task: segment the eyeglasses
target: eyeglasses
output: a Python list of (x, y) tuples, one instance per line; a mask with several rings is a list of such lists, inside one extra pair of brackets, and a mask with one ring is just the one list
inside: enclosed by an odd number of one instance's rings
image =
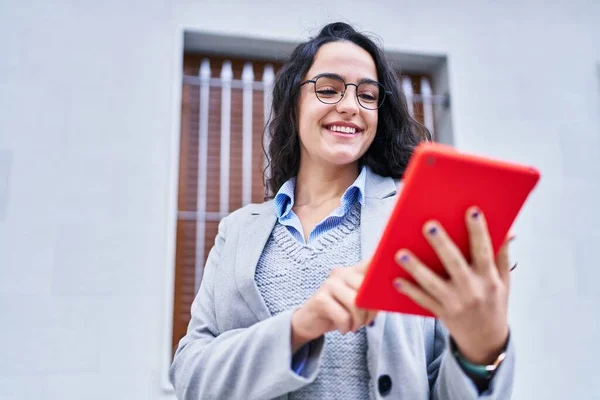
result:
[(313, 79), (301, 82), (300, 87), (308, 83), (313, 83), (315, 87), (315, 94), (318, 100), (326, 104), (337, 104), (342, 100), (347, 90), (347, 86), (355, 86), (355, 94), (359, 104), (364, 108), (370, 110), (375, 110), (382, 106), (387, 94), (391, 94), (391, 91), (386, 91), (383, 85), (377, 81), (369, 80), (361, 80), (358, 84), (350, 83), (346, 83), (340, 75), (326, 73), (319, 75)]

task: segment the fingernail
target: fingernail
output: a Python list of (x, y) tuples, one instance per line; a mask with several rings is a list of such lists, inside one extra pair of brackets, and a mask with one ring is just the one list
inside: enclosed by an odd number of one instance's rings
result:
[(434, 226), (432, 227), (428, 230), (428, 232), (430, 235), (435, 235), (437, 232), (437, 227)]
[(471, 214), (471, 216), (473, 219), (477, 219), (479, 216), (479, 211), (475, 210), (477, 211), (473, 211)]
[(406, 254), (402, 254), (401, 256), (397, 258), (401, 263), (405, 263), (408, 262), (409, 258), (410, 257)]
[(369, 327), (373, 327), (375, 325), (375, 321), (374, 320), (372, 321), (368, 324)]
[(518, 262), (513, 263), (515, 264), (510, 268), (510, 271), (512, 271), (517, 268), (518, 264)]
[(402, 282), (399, 280), (395, 280), (394, 283), (394, 285), (396, 289), (400, 289), (402, 286)]

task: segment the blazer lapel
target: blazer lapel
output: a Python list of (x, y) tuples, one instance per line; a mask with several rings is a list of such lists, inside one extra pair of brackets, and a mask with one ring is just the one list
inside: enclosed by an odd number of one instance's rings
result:
[(361, 210), (361, 253), (363, 259), (371, 257), (377, 245), (385, 227), (386, 223), (395, 203), (395, 195), (397, 191), (397, 186), (395, 182), (392, 178), (385, 178), (377, 175), (367, 168), (367, 175), (365, 183), (365, 202), (364, 206)]
[[(362, 259), (367, 259), (372, 256), (382, 235), (386, 225), (388, 218), (392, 211), (396, 200), (397, 186), (396, 182), (391, 178), (385, 178), (375, 174), (367, 168), (368, 175), (365, 184), (365, 203), (361, 211), (361, 251)], [(374, 326), (367, 329), (368, 351), (368, 363), (369, 371), (372, 377), (376, 378), (378, 371), (378, 364), (381, 359), (380, 355), (387, 314), (381, 311), (376, 318)]]
[(257, 265), (264, 248), (270, 236), (276, 222), (276, 218), (272, 202), (270, 201), (259, 205), (249, 213), (246, 220), (242, 222), (236, 251), (235, 270), (235, 277), (237, 286), (240, 293), (247, 303), (250, 309), (259, 321), (270, 317), (271, 315), (261, 295), (255, 282), (255, 274)]

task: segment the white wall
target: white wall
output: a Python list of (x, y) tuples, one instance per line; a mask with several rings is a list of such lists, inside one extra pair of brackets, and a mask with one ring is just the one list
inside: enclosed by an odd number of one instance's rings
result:
[(389, 50), (447, 54), (455, 144), (463, 149), (534, 164), (543, 171), (543, 180), (518, 221), (514, 258), (521, 264), (514, 274), (510, 319), (519, 351), (515, 399), (600, 398), (595, 361), (600, 356), (597, 282), (600, 277), (595, 249), (599, 240), (600, 212), (595, 209), (600, 193), (600, 74), (600, 3), (594, 1), (484, 2), (389, 1), (355, 2), (305, 0), (294, 4), (259, 1), (198, 2), (189, 0), (67, 1), (0, 0), (0, 192), (0, 399), (161, 399), (170, 397), (161, 390), (166, 360), (169, 270), (172, 266), (178, 109), (183, 29), (298, 41), (316, 33), (319, 25), (340, 18), (381, 36)]

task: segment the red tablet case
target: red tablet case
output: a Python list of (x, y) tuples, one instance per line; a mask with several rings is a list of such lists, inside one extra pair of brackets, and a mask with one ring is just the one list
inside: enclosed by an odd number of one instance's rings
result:
[(429, 220), (438, 220), (469, 261), (469, 242), (465, 219), (466, 210), (471, 206), (478, 206), (485, 214), (495, 255), (497, 253), (522, 206), (539, 179), (540, 173), (535, 168), (462, 153), (449, 146), (433, 143), (423, 143), (416, 148), (406, 170), (398, 199), (378, 246), (371, 260), (370, 265), (356, 299), (357, 306), (366, 309), (390, 311), (427, 316), (433, 316), (430, 312), (412, 301), (409, 297), (398, 292), (393, 285), (394, 278), (401, 277), (415, 282), (409, 274), (395, 262), (394, 255), (400, 248), (406, 248), (413, 252), (422, 262), (444, 278), (449, 278), (443, 266), (422, 233), (422, 227)]

